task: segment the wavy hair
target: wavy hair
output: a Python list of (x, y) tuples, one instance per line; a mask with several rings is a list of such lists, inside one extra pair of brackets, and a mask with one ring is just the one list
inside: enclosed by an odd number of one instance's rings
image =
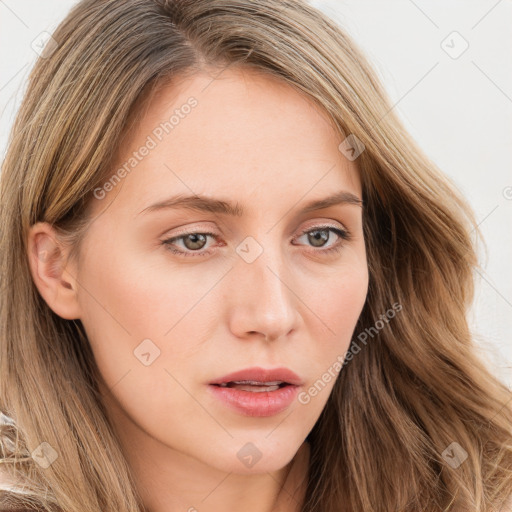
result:
[[(342, 142), (350, 134), (365, 144), (357, 161), (363, 185), (363, 223), (369, 270), (369, 290), (355, 333), (368, 329), (393, 304), (399, 303), (403, 310), (341, 370), (324, 409), (308, 437), (311, 447), (308, 484), (302, 512), (411, 512), (424, 511), (497, 512), (512, 492), (511, 393), (480, 360), (466, 317), (474, 292), (473, 272), (479, 266), (472, 234), (478, 231), (472, 211), (458, 190), (423, 152), (401, 124), (384, 89), (361, 50), (335, 22), (303, 0), (80, 0), (52, 35), (56, 44), (35, 63), (10, 137), (1, 177), (0, 409), (5, 414), (1, 432), (0, 469), (17, 483), (17, 488), (2, 492), (3, 501), (47, 512), (141, 512), (144, 508), (128, 465), (100, 399), (97, 369), (81, 321), (63, 319), (53, 312), (39, 294), (32, 279), (27, 258), (28, 228), (38, 221), (51, 223), (77, 254), (90, 220), (87, 209), (95, 188), (112, 174), (112, 159), (148, 91), (209, 67), (220, 72), (228, 66), (247, 67), (277, 77), (313, 99), (328, 115)], [(59, 462), (43, 469), (31, 454), (43, 441), (58, 449)], [(446, 451), (455, 447), (468, 455), (458, 467), (447, 463)]]

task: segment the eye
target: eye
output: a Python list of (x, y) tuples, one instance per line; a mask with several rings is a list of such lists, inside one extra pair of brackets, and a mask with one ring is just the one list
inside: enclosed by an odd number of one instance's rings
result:
[[(212, 250), (200, 251), (207, 243), (207, 238), (211, 237), (218, 241), (219, 235), (209, 232), (189, 232), (162, 241), (163, 246), (174, 254), (187, 257), (198, 257), (207, 256), (212, 253)], [(322, 254), (340, 251), (344, 244), (343, 242), (350, 240), (350, 234), (347, 230), (328, 226), (319, 226), (303, 231), (298, 238), (308, 235), (307, 238), (314, 247), (323, 247), (331, 238), (331, 233), (335, 233), (340, 240), (333, 245), (326, 249), (320, 249), (312, 252), (322, 253)], [(183, 249), (176, 249), (177, 242), (182, 242)]]
[(312, 243), (314, 247), (323, 247), (331, 237), (331, 233), (334, 233), (341, 239), (326, 249), (322, 249), (318, 251), (314, 251), (312, 252), (328, 253), (337, 252), (341, 250), (344, 245), (344, 242), (350, 240), (350, 233), (345, 229), (336, 228), (331, 226), (319, 226), (306, 230), (301, 233), (300, 237), (307, 236), (307, 240)]
[[(197, 252), (206, 245), (206, 241), (208, 237), (219, 238), (216, 234), (208, 232), (191, 232), (167, 239), (162, 242), (166, 247), (166, 249), (170, 251), (174, 254), (185, 256), (206, 256), (212, 252), (210, 251)], [(173, 247), (176, 241), (182, 241), (185, 245), (185, 250), (180, 250)], [(186, 251), (192, 251), (192, 253)]]

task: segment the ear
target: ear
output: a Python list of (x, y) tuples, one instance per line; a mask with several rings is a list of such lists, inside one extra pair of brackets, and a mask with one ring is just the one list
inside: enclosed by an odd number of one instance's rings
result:
[(56, 314), (65, 319), (77, 319), (81, 316), (77, 292), (76, 270), (68, 260), (69, 251), (60, 241), (54, 228), (48, 223), (39, 222), (31, 226), (28, 234), (27, 247), (30, 270), (35, 284), (39, 292), (48, 305)]

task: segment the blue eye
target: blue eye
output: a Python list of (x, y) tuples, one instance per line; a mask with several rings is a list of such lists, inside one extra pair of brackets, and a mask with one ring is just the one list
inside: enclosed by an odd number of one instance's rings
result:
[[(219, 236), (217, 234), (209, 232), (190, 232), (161, 241), (163, 245), (174, 254), (187, 257), (198, 257), (207, 256), (212, 253), (212, 250), (200, 251), (206, 245), (208, 236), (218, 240)], [(344, 229), (335, 228), (331, 226), (320, 226), (304, 231), (300, 234), (299, 238), (305, 235), (313, 235), (313, 240), (323, 242), (330, 240), (330, 233), (334, 233), (341, 239), (333, 245), (326, 249), (313, 250), (313, 252), (323, 254), (340, 251), (344, 245), (344, 242), (350, 240), (350, 233)], [(198, 244), (201, 247), (188, 247), (185, 245), (184, 249), (176, 249), (175, 247), (177, 240), (193, 246)], [(317, 237), (323, 233), (328, 235)]]

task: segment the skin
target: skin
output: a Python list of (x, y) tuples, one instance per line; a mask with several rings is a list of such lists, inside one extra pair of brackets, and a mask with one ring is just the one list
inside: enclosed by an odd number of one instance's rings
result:
[[(303, 494), (308, 459), (305, 440), (326, 404), (334, 379), (305, 405), (296, 399), (288, 409), (274, 416), (259, 418), (245, 416), (230, 409), (209, 394), (208, 383), (231, 372), (251, 366), (288, 367), (303, 379), (302, 391), (310, 388), (347, 349), (367, 294), (368, 274), (360, 205), (346, 203), (303, 214), (302, 205), (343, 190), (362, 198), (361, 183), (356, 162), (347, 160), (338, 149), (341, 139), (324, 114), (312, 101), (287, 84), (249, 70), (227, 69), (214, 80), (205, 72), (164, 87), (156, 93), (122, 144), (118, 157), (119, 167), (140, 147), (155, 128), (193, 95), (199, 103), (104, 199), (93, 199), (90, 212), (93, 217), (77, 261), (67, 258), (68, 250), (48, 223), (38, 223), (30, 230), (28, 244), (30, 265), (35, 284), (52, 310), (63, 318), (82, 320), (103, 380), (100, 385), (107, 408), (140, 488), (148, 512), (244, 510), (248, 512), (298, 511)], [(181, 209), (139, 213), (150, 205), (178, 193), (199, 194), (239, 203), (246, 211), (242, 217)], [(147, 367), (133, 353), (144, 339), (149, 339), (160, 349), (160, 355)], [(219, 237), (174, 240), (174, 247), (193, 256), (176, 256), (161, 242), (174, 236), (212, 231)], [(264, 251), (249, 264), (236, 250), (249, 235)], [(330, 238), (316, 244), (312, 234), (301, 234), (325, 224), (351, 232), (347, 242), (330, 230), (320, 232)], [(262, 458), (249, 468), (236, 455), (246, 443), (254, 444)], [(321, 251), (339, 244), (341, 251), (328, 254)]]

